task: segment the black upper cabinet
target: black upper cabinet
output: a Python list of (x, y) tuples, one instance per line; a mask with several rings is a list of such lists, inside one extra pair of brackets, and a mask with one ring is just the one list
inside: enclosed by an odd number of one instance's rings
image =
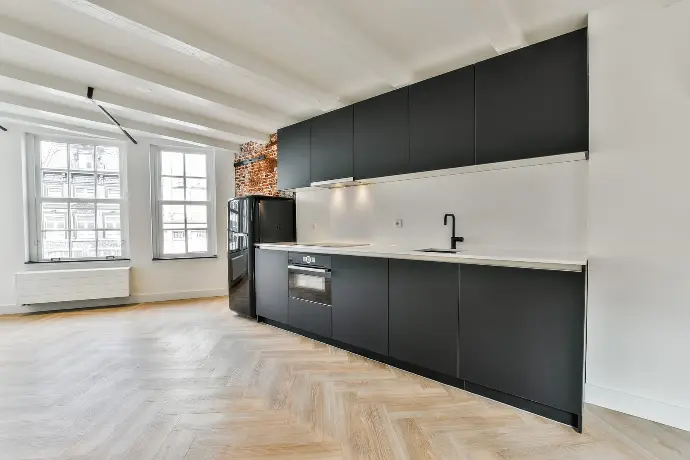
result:
[(354, 104), (354, 179), (361, 179), (379, 177), (401, 174), (409, 172), (409, 119), (408, 100), (409, 88), (406, 87)]
[(311, 128), (311, 182), (316, 182), (344, 178), (353, 177), (353, 105), (313, 118)]
[(288, 323), (288, 253), (283, 251), (277, 251), (256, 249), (255, 273), (256, 297), (256, 315), (284, 323)]
[(278, 148), (278, 169), (277, 173), (278, 177), (278, 188), (281, 190), (310, 186), (310, 150), (311, 120), (307, 120), (278, 130), (277, 134)]
[(470, 265), (462, 265), (460, 271), (461, 284), (460, 303), (460, 378), (500, 391), (576, 414), (582, 414), (585, 299), (585, 274), (581, 273)]
[(333, 256), (332, 261), (332, 339), (383, 355), (388, 355), (388, 259), (345, 256)]
[(457, 376), (458, 318), (459, 285), (457, 264), (390, 259), (389, 265), (389, 355), (393, 358), (451, 376)]
[(481, 62), (476, 65), (476, 155), (478, 164), (584, 151), (588, 151), (588, 89), (587, 30), (583, 29)]
[(474, 70), (474, 66), (470, 66), (411, 85), (409, 90), (410, 142), (410, 172), (417, 172), (474, 165), (475, 161)]

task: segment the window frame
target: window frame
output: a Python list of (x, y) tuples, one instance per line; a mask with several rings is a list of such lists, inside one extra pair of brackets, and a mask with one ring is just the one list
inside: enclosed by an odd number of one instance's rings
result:
[[(184, 147), (165, 145), (158, 145), (150, 144), (151, 186), (151, 205), (152, 227), (153, 260), (179, 260), (217, 257), (216, 197), (215, 156), (215, 150), (211, 148), (195, 147)], [(162, 155), (163, 151), (168, 151), (185, 154), (202, 154), (206, 156), (206, 201), (190, 200), (163, 200), (162, 193)], [(163, 205), (205, 205), (207, 209), (207, 251), (201, 252), (188, 252), (188, 232), (195, 229), (189, 229), (185, 217), (184, 228), (186, 253), (167, 254), (163, 253), (164, 243), (163, 216), (162, 209)], [(166, 175), (166, 177), (182, 178), (186, 190), (186, 180), (197, 176), (186, 176), (186, 165), (183, 160), (183, 169), (182, 176)]]
[[(120, 140), (100, 137), (84, 137), (63, 135), (25, 133), (26, 181), (26, 194), (27, 212), (25, 217), (28, 229), (28, 237), (27, 262), (34, 263), (95, 262), (129, 260), (129, 217), (127, 175), (127, 157), (126, 144)], [(41, 218), (40, 214), (44, 202), (53, 203), (64, 203), (68, 205), (67, 218), (70, 219), (69, 204), (74, 203), (94, 204), (94, 212), (97, 212), (98, 204), (118, 204), (120, 208), (120, 230), (121, 242), (121, 256), (91, 257), (66, 257), (47, 259), (43, 257)], [(119, 155), (118, 162), (120, 182), (120, 197), (116, 199), (110, 198), (98, 198), (97, 184), (94, 190), (94, 198), (77, 198), (63, 197), (57, 198), (43, 197), (41, 173), (41, 154), (40, 147), (41, 141), (74, 144), (115, 146), (119, 149)], [(69, 146), (68, 149), (68, 165), (64, 171), (69, 175), (72, 170), (69, 164)], [(94, 228), (92, 232), (106, 231), (115, 229), (99, 229)], [(94, 174), (96, 181), (98, 172), (94, 163)], [(77, 232), (81, 229), (63, 230), (67, 232)], [(62, 228), (54, 231), (63, 231)]]

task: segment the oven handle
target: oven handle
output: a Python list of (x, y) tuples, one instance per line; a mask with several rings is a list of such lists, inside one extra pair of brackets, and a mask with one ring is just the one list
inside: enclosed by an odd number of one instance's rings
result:
[(288, 265), (288, 269), (291, 270), (307, 271), (308, 272), (321, 273), (326, 274), (331, 271), (329, 270), (331, 269), (323, 268), (318, 268), (308, 267), (293, 265)]

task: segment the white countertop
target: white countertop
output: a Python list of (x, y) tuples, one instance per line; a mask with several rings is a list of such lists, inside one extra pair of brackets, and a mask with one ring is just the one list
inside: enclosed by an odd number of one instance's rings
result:
[(296, 243), (265, 243), (255, 245), (262, 249), (289, 251), (310, 253), (417, 260), (469, 264), (500, 266), (581, 272), (587, 263), (587, 255), (583, 253), (563, 251), (557, 252), (551, 251), (517, 250), (467, 246), (460, 244), (458, 248), (465, 251), (456, 254), (440, 253), (428, 253), (416, 251), (414, 249), (424, 249), (423, 245), (415, 248), (398, 245), (389, 245), (375, 244), (350, 247), (330, 247), (303, 245)]

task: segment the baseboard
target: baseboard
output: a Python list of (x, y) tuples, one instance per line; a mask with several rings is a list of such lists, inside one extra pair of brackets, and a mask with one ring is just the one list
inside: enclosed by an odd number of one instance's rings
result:
[(223, 289), (207, 290), (200, 290), (176, 292), (145, 294), (135, 294), (130, 296), (127, 303), (138, 303), (157, 302), (177, 300), (181, 300), (224, 296), (228, 296), (228, 288)]
[(10, 304), (8, 305), (0, 305), (0, 315), (7, 315), (25, 313), (27, 312), (26, 309), (21, 306), (14, 304)]
[(135, 294), (128, 297), (107, 299), (99, 299), (30, 305), (25, 306), (21, 305), (0, 305), (0, 315), (4, 315), (28, 313), (35, 313), (90, 308), (116, 306), (142, 303), (215, 297), (228, 295), (228, 288), (223, 289), (205, 290), (144, 294)]
[(690, 408), (681, 407), (662, 402), (586, 383), (585, 386), (585, 402), (628, 414), (688, 431), (690, 431)]

